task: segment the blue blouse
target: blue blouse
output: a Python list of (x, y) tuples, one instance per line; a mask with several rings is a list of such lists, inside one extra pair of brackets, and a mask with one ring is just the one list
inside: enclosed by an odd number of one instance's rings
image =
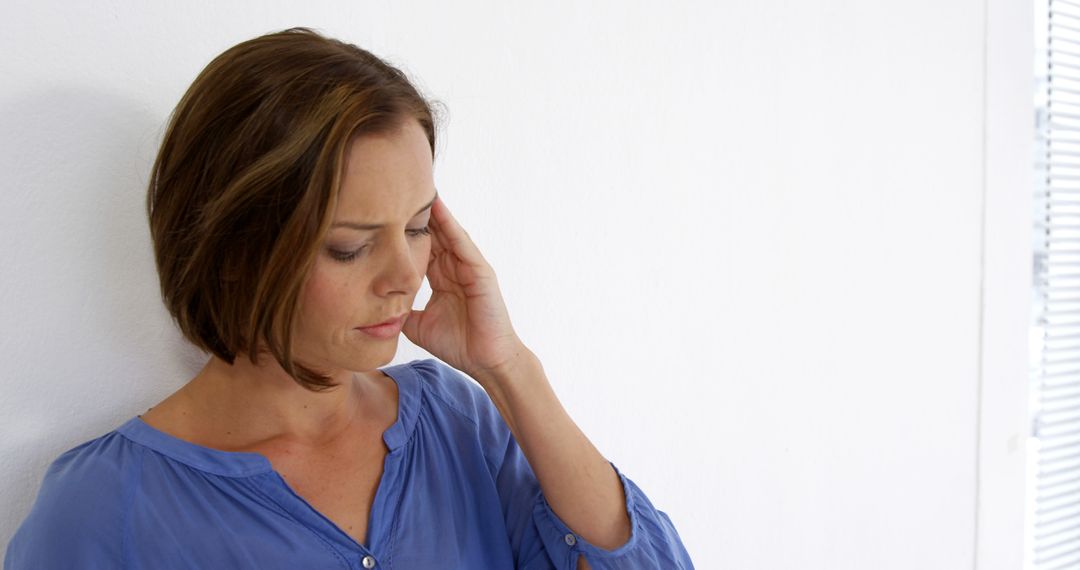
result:
[(381, 368), (398, 386), (398, 417), (382, 436), (389, 450), (371, 510), (366, 545), (360, 544), (294, 492), (261, 453), (228, 452), (197, 445), (159, 431), (136, 416), (114, 430), (62, 453), (48, 467), (33, 506), (11, 539), (4, 558), (3, 570), (76, 568), (229, 569), (364, 569), (575, 570), (580, 555), (595, 569), (693, 569), (693, 565), (669, 516), (655, 507), (637, 485), (615, 468), (623, 485), (633, 533), (627, 543), (611, 551), (592, 545), (565, 525), (547, 503), (532, 469), (498, 410), (482, 387), (442, 361), (431, 358)]

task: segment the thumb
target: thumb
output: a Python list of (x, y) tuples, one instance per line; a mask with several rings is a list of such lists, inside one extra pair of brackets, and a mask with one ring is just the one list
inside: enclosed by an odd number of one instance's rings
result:
[(402, 327), (402, 332), (410, 341), (419, 346), (418, 337), (420, 322), (424, 315), (424, 310), (411, 310)]

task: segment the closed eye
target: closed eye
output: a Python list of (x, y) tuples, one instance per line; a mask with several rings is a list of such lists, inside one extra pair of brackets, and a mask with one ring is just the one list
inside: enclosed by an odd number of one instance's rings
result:
[[(363, 252), (367, 249), (370, 244), (366, 244), (355, 251), (347, 252), (343, 252), (329, 248), (329, 253), (335, 260), (346, 263), (354, 260)], [(430, 235), (430, 226), (424, 226), (426, 227), (405, 231), (411, 237), (417, 239)]]

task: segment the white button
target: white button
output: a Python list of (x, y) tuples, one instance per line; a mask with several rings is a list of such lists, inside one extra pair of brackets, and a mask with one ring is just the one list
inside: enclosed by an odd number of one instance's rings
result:
[(566, 543), (571, 546), (573, 546), (576, 542), (576, 537), (572, 534), (566, 534), (564, 538)]
[(375, 567), (376, 563), (375, 559), (372, 556), (368, 555), (362, 559), (362, 563), (365, 568), (369, 569)]

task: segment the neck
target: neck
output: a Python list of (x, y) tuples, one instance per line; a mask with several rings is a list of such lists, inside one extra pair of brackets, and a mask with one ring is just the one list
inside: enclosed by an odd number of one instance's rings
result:
[(367, 409), (371, 409), (376, 391), (370, 376), (345, 370), (334, 377), (339, 386), (320, 393), (309, 391), (288, 376), (271, 355), (260, 357), (260, 366), (255, 366), (244, 356), (238, 356), (233, 366), (213, 356), (196, 377), (181, 389), (190, 409), (197, 411), (200, 422), (199, 430), (221, 439), (222, 446), (251, 447), (274, 441), (314, 447), (329, 444), (346, 432)]

